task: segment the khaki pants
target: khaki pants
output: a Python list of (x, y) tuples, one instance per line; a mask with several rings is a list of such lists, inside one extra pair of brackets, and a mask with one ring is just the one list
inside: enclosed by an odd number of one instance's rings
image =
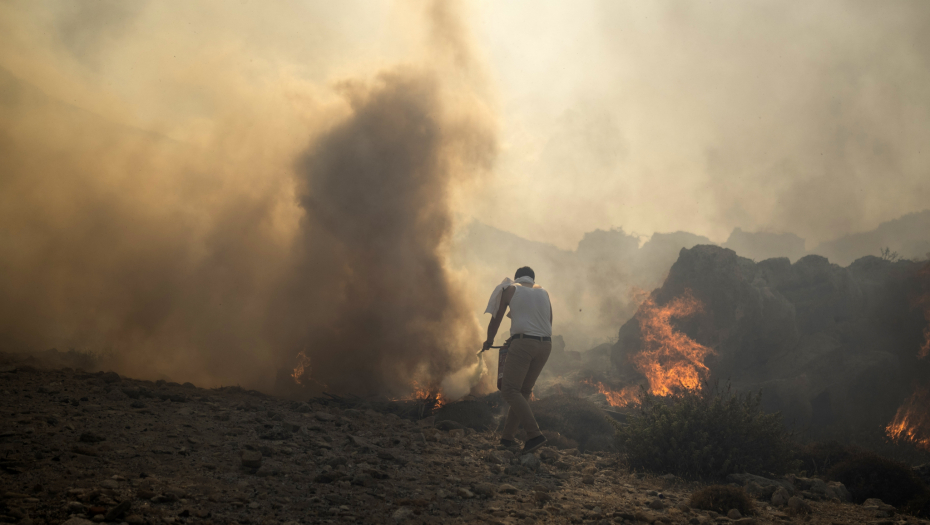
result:
[(502, 439), (513, 440), (518, 424), (522, 424), (528, 440), (541, 435), (533, 414), (528, 403), (533, 387), (550, 355), (552, 346), (550, 342), (544, 342), (531, 339), (514, 339), (511, 343), (505, 361), (501, 389), (502, 396), (510, 407), (502, 434)]

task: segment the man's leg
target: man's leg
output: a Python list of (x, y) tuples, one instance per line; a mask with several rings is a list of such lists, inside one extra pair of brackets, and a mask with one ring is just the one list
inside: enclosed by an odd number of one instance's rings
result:
[(548, 359), (551, 353), (551, 342), (539, 342), (532, 351), (532, 360), (529, 367), (521, 389), (521, 393), (525, 399), (529, 400), (536, 382)]
[[(522, 423), (529, 439), (540, 435), (536, 422), (528, 403), (529, 392), (524, 395), (522, 391), (530, 370), (536, 368), (533, 364), (535, 354), (540, 353), (535, 346), (542, 343), (527, 339), (517, 339), (512, 342), (505, 361), (501, 392), (504, 399), (510, 406), (501, 439), (513, 440), (518, 424)], [(533, 384), (538, 377), (540, 366), (532, 380)]]

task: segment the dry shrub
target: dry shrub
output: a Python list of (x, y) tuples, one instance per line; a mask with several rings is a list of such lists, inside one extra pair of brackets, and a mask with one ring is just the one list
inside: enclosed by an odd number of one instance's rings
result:
[(710, 485), (692, 493), (689, 504), (693, 508), (712, 511), (726, 515), (731, 508), (738, 510), (742, 515), (747, 516), (754, 513), (753, 503), (742, 487), (730, 485)]
[(927, 498), (927, 488), (908, 465), (885, 458), (871, 452), (862, 451), (854, 456), (834, 466), (829, 472), (829, 478), (843, 483), (850, 492), (854, 501), (859, 504), (870, 498), (879, 498), (884, 502), (899, 508), (905, 507), (912, 503), (919, 506), (919, 498)]
[(578, 443), (579, 450), (602, 450), (612, 445), (613, 428), (608, 421), (608, 417), (602, 409), (590, 401), (579, 397), (567, 394), (556, 394), (531, 403), (532, 410), (540, 428), (560, 433), (564, 437)]

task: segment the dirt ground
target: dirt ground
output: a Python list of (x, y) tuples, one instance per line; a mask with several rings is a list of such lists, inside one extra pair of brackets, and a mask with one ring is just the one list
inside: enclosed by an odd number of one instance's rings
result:
[(617, 457), (545, 448), (533, 455), (518, 457), (499, 447), (496, 434), (462, 429), (443, 430), (383, 413), (295, 402), (237, 388), (203, 389), (187, 384), (131, 380), (112, 373), (91, 373), (70, 369), (41, 369), (8, 361), (0, 365), (0, 522), (23, 524), (109, 522), (134, 524), (179, 523), (520, 523), (803, 523), (930, 523), (853, 504), (810, 500), (811, 514), (799, 514), (756, 501), (756, 515), (735, 519), (687, 507), (690, 494), (701, 486), (674, 478), (632, 474), (618, 467)]

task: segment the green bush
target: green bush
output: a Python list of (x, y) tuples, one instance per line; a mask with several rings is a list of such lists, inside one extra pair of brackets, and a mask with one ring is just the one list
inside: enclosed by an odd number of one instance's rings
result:
[(747, 516), (754, 513), (753, 503), (742, 487), (727, 485), (710, 485), (695, 492), (690, 496), (689, 507), (713, 511), (725, 515), (732, 509), (738, 510), (742, 515)]
[(728, 474), (745, 472), (761, 475), (780, 475), (793, 469), (797, 465), (791, 460), (789, 436), (781, 423), (780, 414), (766, 414), (760, 407), (761, 394), (733, 394), (728, 386), (724, 391), (715, 386), (671, 398), (656, 398), (645, 393), (641, 394), (642, 406), (639, 414), (629, 417), (626, 425), (614, 422), (616, 442), (620, 450), (625, 453), (631, 469), (673, 474), (688, 478), (708, 479), (725, 478)]
[(879, 498), (884, 502), (897, 507), (904, 507), (926, 496), (928, 490), (909, 466), (880, 456), (871, 452), (864, 451), (834, 466), (829, 472), (829, 478), (843, 483), (850, 492), (854, 501), (859, 504), (870, 498)]

